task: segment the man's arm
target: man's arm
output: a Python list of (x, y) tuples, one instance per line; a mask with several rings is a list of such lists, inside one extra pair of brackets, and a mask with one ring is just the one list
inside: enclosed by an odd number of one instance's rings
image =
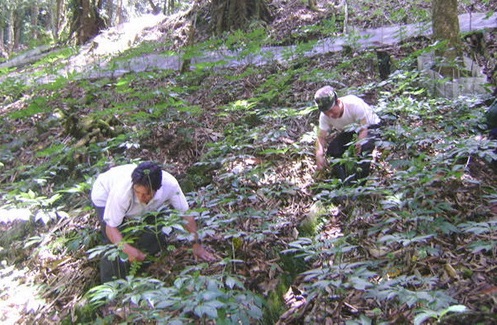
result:
[[(201, 245), (200, 242), (197, 231), (197, 225), (194, 216), (182, 215), (186, 222), (185, 229), (189, 232), (193, 234), (195, 241), (193, 245), (193, 254), (197, 257), (203, 260), (208, 261), (213, 261), (217, 259)], [(174, 179), (174, 190), (172, 190), (173, 196), (168, 199), (173, 208), (184, 213), (188, 210), (188, 204), (186, 199), (177, 181)]]
[(106, 224), (105, 230), (107, 237), (111, 242), (119, 247), (124, 253), (128, 255), (128, 260), (131, 262), (138, 261), (142, 261), (146, 258), (146, 254), (130, 244), (123, 242), (123, 235), (117, 227), (110, 226), (109, 224), (120, 225), (123, 221), (127, 208), (130, 204), (129, 198), (130, 194), (129, 191), (124, 191), (124, 187), (115, 187), (110, 191), (106, 204), (103, 218)]
[(316, 143), (316, 150), (315, 154), (317, 167), (317, 170), (320, 170), (326, 167), (325, 148), (326, 148), (328, 132), (321, 129), (318, 129), (318, 131)]
[(360, 154), (361, 152), (363, 139), (366, 139), (368, 134), (368, 128), (367, 121), (365, 118), (360, 121), (361, 127), (358, 134), (358, 140), (355, 145), (357, 154)]
[[(130, 262), (138, 261), (142, 261), (146, 258), (146, 254), (126, 242), (122, 247), (123, 252), (127, 254)], [(112, 227), (106, 224), (106, 234), (109, 240), (114, 244), (120, 246), (121, 240), (122, 242), (123, 237), (121, 233), (117, 227)]]
[(212, 254), (205, 249), (201, 244), (198, 236), (197, 229), (197, 225), (194, 217), (192, 216), (184, 216), (183, 218), (185, 219), (187, 223), (185, 226), (186, 230), (193, 234), (194, 234), (194, 239), (195, 241), (193, 245), (193, 252), (195, 256), (203, 260), (208, 261), (215, 261), (216, 259), (213, 254)]

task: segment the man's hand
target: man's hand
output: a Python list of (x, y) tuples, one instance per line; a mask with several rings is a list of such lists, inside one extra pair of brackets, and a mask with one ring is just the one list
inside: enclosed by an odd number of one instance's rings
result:
[(326, 166), (327, 162), (325, 157), (325, 153), (324, 149), (326, 146), (328, 132), (320, 129), (318, 131), (316, 143), (316, 150), (315, 154), (317, 169), (318, 171), (324, 169)]
[(316, 155), (316, 160), (317, 170), (321, 170), (325, 168), (326, 166), (326, 160), (324, 156), (322, 155)]
[[(217, 258), (211, 253), (206, 250), (201, 244), (197, 243), (196, 242), (193, 246), (193, 254), (198, 258), (208, 262), (215, 261)], [(199, 237), (197, 231), (197, 226), (195, 220), (193, 216), (184, 216), (184, 218), (187, 222), (185, 226), (186, 230), (194, 234), (195, 241), (198, 241)]]
[[(358, 135), (358, 139), (355, 145), (356, 152), (357, 156), (361, 154), (363, 141), (367, 138), (368, 134), (368, 128), (366, 127), (362, 127)], [(364, 125), (366, 122), (366, 120), (364, 120), (360, 122)]]
[(123, 238), (121, 232), (117, 227), (112, 227), (106, 224), (106, 232), (107, 236), (111, 242), (117, 245), (122, 249), (124, 253), (128, 255), (129, 262), (140, 261), (145, 260), (146, 256), (143, 252), (129, 244), (122, 242)]
[(122, 251), (128, 255), (129, 262), (133, 262), (138, 261), (140, 262), (146, 259), (146, 254), (142, 252), (142, 251), (126, 243)]
[(204, 248), (201, 244), (197, 243), (196, 242), (193, 246), (193, 254), (198, 258), (208, 262), (211, 262), (216, 260), (216, 257), (211, 253)]
[(195, 236), (199, 236), (197, 234), (197, 227), (196, 222), (193, 216), (183, 216), (183, 217), (186, 222), (186, 223), (184, 226), (185, 229), (189, 232), (193, 234), (195, 234)]
[(355, 146), (356, 154), (359, 155), (361, 154), (362, 146), (360, 142), (360, 141), (356, 143)]

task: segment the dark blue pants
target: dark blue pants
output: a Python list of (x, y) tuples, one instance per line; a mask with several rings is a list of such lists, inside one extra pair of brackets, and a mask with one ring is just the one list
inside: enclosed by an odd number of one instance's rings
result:
[[(132, 245), (148, 255), (156, 255), (166, 244), (165, 236), (155, 224), (155, 218), (151, 216), (147, 218), (143, 218), (143, 222), (147, 225), (144, 229), (136, 233), (137, 239)], [(112, 280), (115, 278), (124, 278), (129, 274), (130, 264), (128, 261), (124, 261), (117, 257), (116, 259), (112, 260), (106, 256), (102, 256), (100, 262), (100, 272), (101, 284)], [(103, 241), (104, 244), (110, 244), (110, 241), (107, 236), (105, 231), (106, 225), (103, 219), (105, 208), (101, 207), (95, 207), (100, 223)], [(118, 228), (121, 231), (126, 227), (123, 225)], [(143, 264), (146, 266), (147, 262)]]
[[(380, 125), (373, 125), (368, 128), (368, 137), (365, 142), (361, 146), (361, 153), (359, 157), (360, 161), (354, 164), (354, 167), (348, 169), (345, 164), (337, 163), (333, 165), (333, 170), (337, 177), (348, 184), (352, 181), (360, 180), (366, 178), (370, 173), (372, 156), (371, 155), (375, 147), (375, 143), (378, 137), (377, 130)], [(355, 132), (341, 132), (335, 136), (330, 143), (326, 151), (327, 156), (334, 158), (341, 158), (348, 149), (354, 139)]]

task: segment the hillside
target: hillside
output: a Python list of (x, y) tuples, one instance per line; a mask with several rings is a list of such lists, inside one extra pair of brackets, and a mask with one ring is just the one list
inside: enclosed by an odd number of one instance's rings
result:
[[(39, 85), (24, 84), (19, 75), (45, 75), (90, 53), (89, 46), (76, 53), (68, 49), (17, 70), (2, 71), (0, 118), (2, 123), (0, 234), (1, 278), (0, 321), (11, 324), (89, 324), (100, 323), (229, 324), (237, 321), (253, 324), (314, 324), (403, 323), (488, 324), (496, 323), (497, 249), (495, 143), (489, 139), (484, 114), (495, 98), (490, 95), (495, 88), (496, 30), (487, 30), (465, 38), (466, 53), (482, 66), (489, 78), (489, 95), (450, 99), (436, 98), (427, 90), (416, 67), (416, 57), (435, 48), (431, 39), (422, 36), (385, 49), (392, 57), (392, 73), (383, 81), (379, 76), (377, 51), (347, 47), (343, 51), (259, 67), (250, 64), (230, 69), (216, 64), (199, 64), (182, 74), (174, 70), (158, 70), (81, 80), (76, 74)], [(87, 195), (97, 174), (114, 165), (139, 160), (156, 160), (178, 178), (200, 225), (204, 244), (220, 259), (211, 264), (195, 261), (184, 233), (178, 231), (147, 273), (100, 287), (96, 255), (101, 251), (97, 220)], [(342, 94), (355, 93), (370, 103), (385, 122), (375, 155), (373, 173), (365, 184), (346, 187), (328, 173), (316, 173), (314, 159), (315, 128), (318, 116), (312, 100), (316, 89), (330, 83)], [(262, 33), (259, 29), (214, 40), (199, 32), (198, 48), (244, 48), (248, 54), (255, 53), (263, 46), (296, 44), (295, 55), (308, 50), (307, 42), (342, 33), (340, 9), (319, 1), (320, 12), (309, 11), (300, 1), (274, 2), (275, 21)], [(129, 50), (90, 58), (94, 61), (119, 62), (148, 54), (178, 51), (186, 42), (187, 14), (164, 19), (159, 26), (148, 27)], [(364, 28), (415, 22), (427, 15), (424, 1), (362, 1), (350, 7), (349, 24)], [(496, 11), (497, 5), (483, 0), (473, 5), (474, 12)], [(405, 18), (392, 21), (399, 14), (398, 2), (403, 4)], [(163, 222), (162, 226), (176, 228), (178, 219)], [(468, 6), (461, 5), (461, 12), (468, 12)]]

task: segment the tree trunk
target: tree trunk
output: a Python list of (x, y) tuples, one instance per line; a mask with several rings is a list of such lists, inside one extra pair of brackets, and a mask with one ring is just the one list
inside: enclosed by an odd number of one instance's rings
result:
[(3, 58), (8, 59), (9, 55), (6, 50), (5, 47), (3, 40), (4, 40), (5, 36), (4, 28), (0, 28), (0, 58)]
[(81, 23), (79, 27), (78, 40), (78, 44), (82, 44), (86, 43), (89, 39), (95, 35), (96, 25), (92, 8), (90, 0), (81, 0)]
[(7, 33), (6, 43), (7, 45), (8, 53), (12, 53), (13, 52), (14, 38), (14, 12), (12, 9), (8, 14)]
[(432, 4), (433, 8), (432, 17), (433, 35), (435, 39), (446, 42), (446, 48), (436, 52), (437, 57), (441, 58), (438, 66), (440, 73), (444, 76), (456, 79), (460, 77), (461, 68), (458, 63), (462, 61), (462, 43), (460, 39), (460, 32), (457, 8), (457, 0), (433, 0)]
[(13, 50), (21, 49), (20, 48), (21, 43), (22, 27), (22, 18), (25, 12), (15, 11), (13, 18), (14, 30), (13, 28), (14, 34)]
[(101, 2), (97, 2), (96, 4), (94, 0), (75, 0), (74, 7), (72, 27), (72, 31), (71, 34), (76, 31), (77, 39), (77, 44), (80, 45), (85, 43), (98, 34), (103, 27), (104, 29), (104, 22), (100, 17), (98, 13), (98, 6), (102, 4)]
[(58, 41), (59, 39), (61, 28), (65, 19), (64, 12), (64, 7), (63, 0), (56, 0), (55, 5), (50, 7), (49, 10), (50, 10), (49, 21), (46, 22), (48, 27), (47, 30), (51, 30), (52, 35), (55, 41)]
[(310, 10), (317, 11), (317, 0), (308, 0), (308, 6)]
[(149, 3), (152, 8), (152, 13), (155, 15), (159, 14), (161, 11), (159, 7), (152, 1), (154, 0), (148, 0)]
[(168, 9), (168, 13), (170, 14), (174, 13), (174, 9), (176, 9), (176, 3), (175, 5), (174, 0), (168, 0), (167, 3), (168, 3), (167, 7)]
[[(116, 11), (116, 19), (115, 24), (116, 26), (119, 25), (124, 22), (123, 11), (123, 5), (122, 0), (117, 0)], [(111, 24), (112, 26), (112, 23)]]
[(211, 28), (215, 34), (220, 34), (226, 31), (239, 29), (243, 29), (252, 21), (258, 20), (260, 21), (269, 22), (273, 19), (265, 0), (212, 0), (210, 12), (212, 17), (211, 24)]
[(40, 12), (39, 7), (37, 4), (33, 4), (31, 8), (31, 36), (33, 40), (38, 40), (40, 35), (39, 33), (38, 18), (39, 10)]
[[(194, 46), (194, 40), (196, 25), (197, 14), (198, 10), (199, 0), (196, 0), (193, 6), (192, 11), (192, 18), (191, 20), (189, 29), (187, 42), (186, 47), (187, 51)], [(183, 60), (180, 70), (180, 74), (183, 74), (190, 70), (191, 58), (188, 57)]]
[(56, 3), (56, 9), (55, 7), (56, 12), (55, 21), (53, 22), (54, 26), (54, 35), (55, 39), (58, 39), (60, 34), (61, 21), (62, 21), (64, 5), (63, 7), (63, 0), (57, 0)]

